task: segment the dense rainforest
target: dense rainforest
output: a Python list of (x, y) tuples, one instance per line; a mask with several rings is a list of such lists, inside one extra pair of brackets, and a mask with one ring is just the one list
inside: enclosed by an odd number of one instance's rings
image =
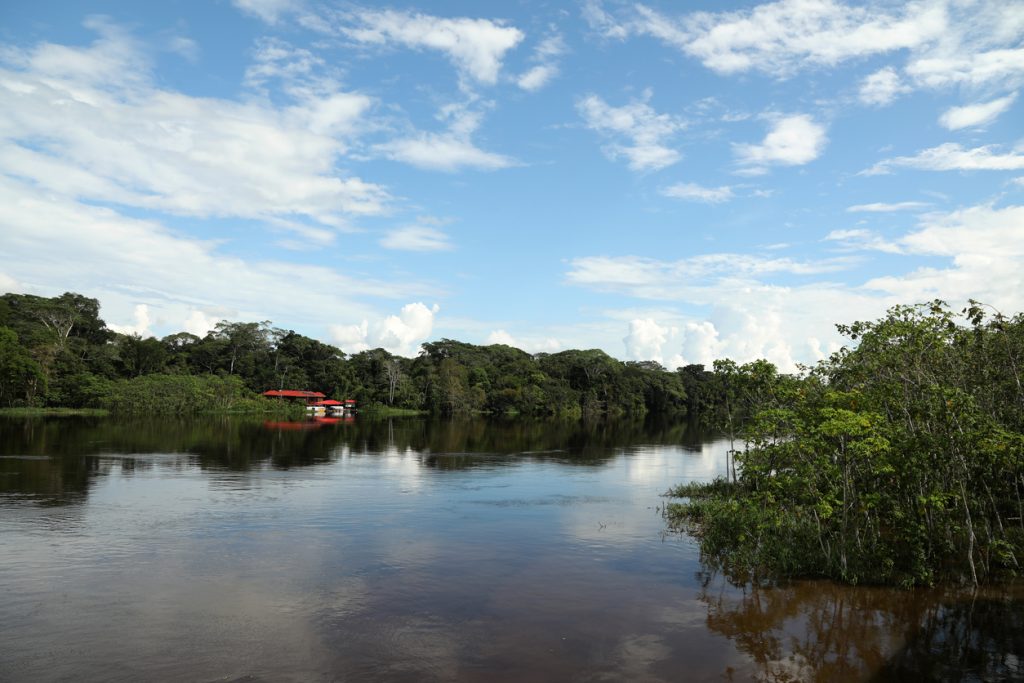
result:
[(0, 406), (47, 406), (108, 408), (116, 411), (177, 413), (216, 410), (256, 410), (267, 407), (258, 394), (271, 388), (318, 390), (335, 399), (355, 398), (364, 409), (380, 406), (445, 414), (475, 413), (571, 416), (697, 412), (701, 404), (718, 404), (712, 396), (722, 392), (714, 373), (694, 365), (673, 373), (652, 362), (619, 362), (598, 349), (533, 355), (505, 345), (478, 346), (446, 339), (423, 344), (419, 356), (407, 359), (378, 348), (348, 355), (339, 349), (268, 322), (221, 322), (203, 338), (183, 331), (160, 339), (115, 333), (99, 317), (99, 301), (72, 292), (51, 298), (12, 293), (0, 296)]

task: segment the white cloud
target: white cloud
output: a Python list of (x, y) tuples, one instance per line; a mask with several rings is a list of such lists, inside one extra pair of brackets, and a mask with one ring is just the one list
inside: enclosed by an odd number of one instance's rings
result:
[(922, 209), (931, 205), (925, 202), (911, 201), (904, 202), (890, 203), (872, 203), (850, 206), (845, 210), (849, 212), (888, 212), (914, 210)]
[(713, 323), (709, 321), (694, 322), (690, 320), (683, 328), (683, 337), (681, 359), (677, 366), (684, 366), (690, 364), (700, 364), (710, 368), (715, 360), (723, 357), (720, 350), (721, 344), (718, 331)]
[(486, 339), (485, 344), (490, 345), (500, 344), (519, 348), (518, 347), (519, 342), (510, 334), (505, 329), (498, 329), (491, 332)]
[(18, 293), (23, 291), (22, 287), (16, 280), (5, 273), (0, 272), (0, 294), (7, 293)]
[(521, 75), (516, 81), (518, 86), (522, 89), (531, 92), (536, 91), (542, 88), (558, 74), (558, 68), (551, 65), (542, 64), (533, 67)]
[(414, 251), (427, 251), (450, 250), (452, 245), (447, 234), (434, 228), (420, 225), (413, 225), (389, 231), (379, 243), (384, 247), (390, 249)]
[(303, 48), (297, 48), (282, 40), (275, 38), (265, 37), (257, 40), (253, 52), (253, 63), (248, 66), (245, 72), (244, 81), (249, 88), (262, 88), (271, 80), (281, 81), (292, 93), (298, 93), (319, 83), (329, 87), (336, 87), (334, 83), (319, 76), (326, 63), (322, 58)]
[(585, 0), (581, 12), (584, 19), (590, 28), (607, 38), (623, 39), (629, 36), (630, 29), (618, 21), (612, 16), (603, 10), (598, 0)]
[(904, 253), (900, 245), (883, 238), (876, 233), (866, 229), (847, 229), (843, 230), (834, 230), (826, 235), (825, 240), (837, 242), (841, 248), (849, 250), (871, 250), (889, 253)]
[(127, 335), (135, 334), (144, 337), (153, 335), (150, 329), (151, 319), (149, 313), (149, 307), (145, 304), (138, 304), (134, 307), (133, 316), (133, 322), (125, 325), (118, 325), (107, 321), (109, 328), (116, 332)]
[(862, 103), (869, 105), (884, 106), (889, 104), (901, 94), (911, 91), (911, 87), (903, 83), (897, 71), (892, 67), (885, 67), (865, 77), (862, 82), (859, 91), (859, 98)]
[(484, 112), (473, 108), (467, 103), (452, 103), (441, 108), (437, 118), (449, 125), (443, 133), (421, 131), (373, 146), (375, 151), (387, 158), (409, 164), (423, 169), (453, 172), (466, 168), (485, 170), (497, 170), (517, 165), (517, 161), (509, 157), (480, 149), (472, 142), (472, 137), (482, 122)]
[(777, 78), (786, 78), (803, 69), (829, 67), (878, 55), (906, 52), (905, 83), (891, 66), (876, 72), (862, 83), (860, 95), (864, 104), (885, 105), (912, 86), (934, 88), (955, 86), (1009, 90), (1024, 84), (1024, 49), (1018, 44), (1024, 28), (1022, 3), (1008, 0), (925, 1), (891, 5), (872, 3), (845, 3), (834, 0), (779, 0), (740, 10), (716, 12), (693, 12), (673, 17), (637, 3), (613, 16), (592, 1), (584, 7), (584, 16), (591, 28), (607, 38), (624, 39), (630, 36), (650, 36), (694, 58), (717, 73), (730, 74), (758, 71)]
[(903, 167), (933, 171), (966, 170), (1017, 170), (1024, 169), (1024, 154), (1016, 150), (1008, 153), (999, 153), (996, 146), (990, 145), (967, 149), (956, 143), (945, 143), (936, 147), (923, 150), (916, 155), (897, 157), (884, 160), (860, 173), (864, 175), (874, 175), (890, 173), (894, 167)]
[(767, 258), (746, 254), (720, 253), (703, 255), (671, 261), (632, 256), (612, 257), (603, 256), (578, 258), (571, 261), (571, 268), (566, 277), (570, 283), (595, 287), (601, 290), (628, 294), (636, 297), (669, 300), (685, 298), (691, 288), (700, 286), (706, 279), (721, 279), (735, 281), (773, 274), (812, 275), (839, 271), (849, 266), (849, 260), (840, 258), (818, 259), (810, 261), (797, 261), (787, 258)]
[(244, 12), (257, 17), (268, 24), (275, 24), (281, 16), (298, 8), (301, 4), (299, 0), (232, 0), (232, 4)]
[[(917, 227), (902, 235), (887, 239), (866, 230), (833, 231), (827, 238), (850, 248), (880, 250), (909, 259), (928, 257), (933, 263), (898, 274), (874, 278), (859, 284), (817, 280), (796, 284), (773, 283), (774, 274), (794, 272), (791, 263), (787, 269), (752, 257), (737, 256), (735, 272), (719, 266), (708, 268), (690, 267), (686, 260), (669, 262), (631, 257), (591, 257), (572, 260), (567, 278), (569, 282), (647, 300), (671, 301), (710, 310), (702, 319), (681, 315), (653, 318), (658, 328), (677, 327), (682, 335), (681, 357), (687, 362), (708, 362), (715, 358), (730, 357), (743, 363), (763, 356), (788, 372), (799, 362), (814, 361), (835, 350), (844, 341), (837, 333), (828, 331), (831, 323), (875, 319), (894, 304), (944, 299), (956, 308), (972, 297), (1009, 313), (1024, 308), (1024, 206), (999, 208), (983, 205), (944, 214), (932, 213), (922, 216)], [(672, 347), (662, 346), (661, 355), (668, 355)], [(657, 341), (656, 329), (648, 337)]]
[(920, 85), (932, 88), (941, 88), (953, 86), (963, 86), (971, 88), (994, 87), (1012, 88), (1021, 85), (1024, 74), (1024, 47), (1013, 49), (997, 49), (972, 53), (968, 52), (940, 53), (915, 59), (907, 65), (906, 72)]
[(596, 95), (589, 95), (577, 103), (577, 109), (589, 128), (616, 141), (606, 147), (604, 152), (613, 160), (623, 156), (627, 159), (629, 168), (636, 171), (660, 170), (681, 160), (681, 154), (666, 145), (670, 139), (685, 127), (685, 122), (680, 117), (668, 114), (660, 114), (647, 104), (651, 94), (649, 90), (641, 100), (619, 107), (612, 107)]
[(537, 64), (519, 76), (516, 80), (517, 85), (522, 89), (531, 92), (541, 89), (559, 74), (557, 59), (566, 52), (564, 41), (560, 35), (556, 34), (545, 39), (536, 47), (532, 58)]
[(605, 35), (621, 38), (631, 34), (652, 36), (698, 59), (709, 69), (726, 74), (755, 70), (775, 76), (786, 76), (802, 68), (835, 65), (847, 60), (904, 49), (915, 48), (941, 37), (948, 26), (944, 9), (940, 4), (912, 3), (899, 12), (888, 12), (873, 6), (847, 5), (829, 0), (783, 0), (736, 11), (691, 13), (679, 18), (673, 18), (642, 5), (635, 5), (632, 16), (617, 21), (603, 12), (590, 11), (591, 26), (602, 26)]
[(383, 348), (391, 353), (408, 357), (415, 355), (423, 342), (428, 341), (433, 329), (434, 319), (440, 308), (436, 304), (430, 308), (420, 302), (404, 305), (398, 315), (388, 316), (372, 325), (365, 318), (359, 325), (331, 325), (330, 329), (333, 341), (347, 353), (355, 353), (372, 348)]
[(359, 43), (371, 45), (399, 45), (407, 48), (436, 50), (444, 53), (455, 66), (462, 78), (490, 85), (496, 83), (505, 53), (514, 48), (523, 40), (524, 34), (517, 28), (505, 25), (500, 21), (466, 18), (444, 18), (423, 14), (390, 10), (377, 10), (359, 9), (344, 17), (343, 22), (337, 29), (347, 37)]
[(334, 325), (330, 326), (331, 341), (344, 351), (350, 354), (358, 353), (372, 348), (368, 341), (369, 335), (369, 322), (365, 319), (361, 323), (349, 325)]
[(201, 52), (197, 42), (185, 36), (176, 35), (169, 38), (167, 42), (167, 49), (172, 52), (177, 54), (192, 63), (197, 63)]
[(0, 170), (65, 196), (193, 216), (280, 219), (342, 228), (352, 216), (383, 213), (391, 197), (384, 188), (338, 171), (337, 165), (352, 135), (373, 102), (368, 96), (338, 91), (308, 95), (280, 108), (265, 101), (237, 102), (212, 98), (195, 98), (151, 84), (146, 59), (134, 41), (116, 28), (94, 23), (101, 36), (90, 47), (74, 48), (43, 43), (27, 50), (9, 49), (4, 54), (8, 68), (0, 68), (0, 97), (5, 103), (0, 139)]
[(468, 139), (448, 133), (436, 133), (422, 132), (413, 137), (399, 139), (377, 145), (374, 148), (385, 157), (424, 169), (453, 172), (466, 168), (485, 170), (496, 170), (511, 167), (517, 163), (512, 158), (480, 149)]
[(906, 253), (949, 259), (947, 267), (922, 267), (904, 275), (881, 276), (865, 283), (865, 288), (884, 292), (901, 301), (924, 301), (939, 297), (958, 305), (971, 298), (984, 302), (1006, 312), (1024, 310), (1024, 215), (1024, 206), (1010, 206), (1000, 209), (982, 205), (950, 213), (928, 215), (921, 222), (918, 228), (899, 239), (898, 243)]
[(778, 118), (772, 123), (772, 127), (760, 144), (746, 144), (734, 143), (733, 148), (740, 164), (749, 168), (759, 169), (769, 165), (803, 165), (816, 159), (823, 151), (827, 142), (825, 128), (815, 122), (809, 115), (794, 115)]
[(501, 344), (520, 349), (529, 353), (554, 352), (564, 349), (564, 344), (557, 339), (552, 337), (538, 338), (518, 338), (513, 336), (504, 329), (498, 329), (490, 332), (485, 341), (486, 345)]
[(1018, 95), (1014, 94), (987, 102), (959, 107), (952, 107), (941, 115), (939, 121), (942, 126), (950, 130), (956, 130), (964, 128), (982, 126), (993, 121), (1010, 108)]
[(728, 186), (712, 187), (706, 187), (691, 183), (679, 183), (662, 189), (660, 194), (673, 198), (714, 204), (728, 201), (734, 197), (732, 188)]
[(216, 311), (223, 318), (255, 320), (299, 321), (313, 336), (322, 333), (340, 311), (363, 318), (373, 318), (375, 310), (360, 301), (363, 297), (404, 298), (433, 295), (434, 289), (397, 280), (381, 280), (356, 273), (343, 274), (331, 268), (308, 264), (298, 265), (270, 259), (251, 261), (225, 253), (220, 244), (177, 234), (156, 221), (127, 218), (110, 209), (80, 203), (0, 175), (0, 251), (4, 256), (4, 268), (11, 277), (48, 297), (70, 288), (100, 299), (112, 320), (130, 319), (137, 304), (146, 302), (151, 320), (203, 322), (194, 313)]
[(201, 337), (205, 337), (209, 332), (213, 330), (220, 319), (214, 316), (208, 315), (202, 311), (197, 309), (191, 309), (182, 326), (185, 332)]
[(664, 363), (662, 350), (664, 345), (674, 338), (677, 332), (676, 328), (660, 326), (653, 318), (630, 320), (628, 334), (623, 339), (627, 357), (634, 360), (653, 360), (659, 363)]

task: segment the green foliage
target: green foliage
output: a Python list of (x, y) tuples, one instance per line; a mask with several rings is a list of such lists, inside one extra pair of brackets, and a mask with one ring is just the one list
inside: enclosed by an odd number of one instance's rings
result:
[(253, 394), (239, 377), (207, 375), (203, 376), (159, 375), (154, 374), (111, 382), (106, 389), (106, 393), (97, 400), (98, 406), (116, 413), (149, 414), (185, 414), (199, 412), (271, 412), (281, 407), (279, 403)]
[(45, 380), (41, 367), (32, 357), (27, 349), (19, 344), (17, 335), (14, 330), (6, 327), (0, 327), (0, 406), (13, 407), (17, 405), (31, 405), (39, 391), (45, 387)]
[(741, 473), (734, 488), (698, 487), (673, 492), (691, 497), (688, 503), (670, 507), (672, 519), (698, 533), (706, 556), (737, 576), (782, 575), (826, 576), (853, 583), (926, 584), (950, 578), (975, 584), (1020, 569), (1024, 540), (1021, 499), (1024, 492), (1024, 396), (1017, 371), (1024, 352), (1024, 318), (997, 316), (986, 322), (979, 306), (966, 311), (971, 326), (957, 325), (953, 314), (941, 301), (928, 305), (895, 307), (882, 320), (839, 327), (859, 344), (836, 354), (797, 382), (779, 382), (766, 367), (740, 367), (737, 398), (747, 397), (752, 409), (743, 429), (747, 447), (736, 457)]

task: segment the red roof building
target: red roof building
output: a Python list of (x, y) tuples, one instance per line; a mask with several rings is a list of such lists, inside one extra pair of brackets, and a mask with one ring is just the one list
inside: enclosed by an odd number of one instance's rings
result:
[(297, 390), (270, 390), (262, 393), (263, 395), (269, 397), (292, 398), (317, 399), (325, 399), (326, 395), (320, 392), (305, 391)]

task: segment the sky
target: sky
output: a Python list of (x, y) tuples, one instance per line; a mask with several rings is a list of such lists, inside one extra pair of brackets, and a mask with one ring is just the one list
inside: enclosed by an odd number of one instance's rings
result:
[(1024, 306), (1024, 2), (971, 0), (864, 3), (812, 0), (765, 2), (443, 2), (400, 4), (263, 0), (136, 2), (9, 0), (0, 7), (0, 290), (51, 296), (72, 290), (100, 300), (104, 319), (117, 331), (159, 336), (185, 330), (202, 336), (220, 320), (272, 322), (355, 352), (376, 347), (414, 357), (421, 343), (445, 337), (478, 344), (506, 343), (533, 353), (597, 347), (622, 360), (655, 360), (670, 368), (727, 357), (743, 362), (765, 357), (787, 372), (822, 359), (845, 342), (834, 324), (879, 318), (890, 306), (942, 299), (957, 307), (973, 298), (1011, 315)]

